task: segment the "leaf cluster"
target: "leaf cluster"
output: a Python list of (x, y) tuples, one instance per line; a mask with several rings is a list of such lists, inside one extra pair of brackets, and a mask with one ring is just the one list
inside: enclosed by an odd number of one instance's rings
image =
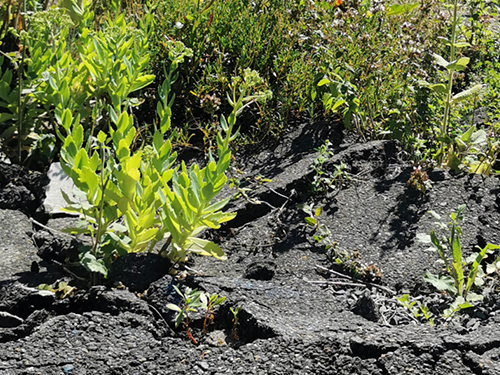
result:
[(428, 272), (424, 275), (424, 280), (430, 283), (437, 289), (441, 291), (446, 291), (456, 298), (454, 302), (444, 314), (450, 316), (455, 312), (463, 308), (472, 307), (474, 302), (482, 300), (484, 296), (472, 292), (473, 287), (481, 287), (484, 283), (484, 278), (485, 274), (480, 264), (492, 250), (500, 249), (500, 246), (489, 243), (465, 259), (460, 239), (462, 235), (460, 223), (464, 220), (465, 205), (460, 205), (455, 212), (451, 212), (450, 217), (451, 221), (447, 222), (443, 222), (442, 217), (433, 211), (429, 212), (438, 220), (436, 223), (440, 229), (446, 231), (447, 235), (438, 236), (435, 231), (431, 231), (430, 235), (419, 235), (419, 241), (426, 243), (431, 244), (430, 250), (437, 251), (438, 255), (445, 266), (446, 275), (434, 275)]

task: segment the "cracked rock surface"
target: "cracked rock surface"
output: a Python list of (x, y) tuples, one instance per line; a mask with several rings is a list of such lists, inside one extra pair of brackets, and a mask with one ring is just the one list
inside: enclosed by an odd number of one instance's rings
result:
[[(157, 254), (134, 255), (120, 259), (107, 285), (89, 288), (80, 279), (86, 273), (68, 274), (65, 261), (75, 261), (76, 240), (57, 233), (70, 218), (37, 215), (37, 223), (30, 220), (42, 204), (43, 192), (35, 192), (29, 178), (15, 184), (30, 192), (30, 209), (20, 210), (18, 203), (0, 212), (0, 375), (44, 374), (340, 374), (393, 375), (405, 374), (468, 375), (500, 375), (500, 302), (497, 279), (489, 282), (484, 289), (485, 299), (452, 320), (440, 320), (433, 326), (412, 316), (393, 297), (406, 294), (435, 301), (436, 307), (450, 302), (449, 297), (436, 292), (421, 278), (425, 272), (439, 273), (438, 256), (417, 241), (417, 235), (434, 229), (431, 209), (445, 217), (462, 203), (467, 205), (462, 241), (465, 256), (489, 242), (500, 244), (500, 186), (498, 178), (451, 174), (441, 170), (427, 171), (433, 186), (425, 195), (410, 189), (406, 184), (413, 170), (395, 141), (379, 141), (357, 144), (334, 126), (299, 126), (275, 147), (243, 152), (236, 158), (236, 165), (243, 173), (240, 187), (249, 189), (245, 196), (232, 200), (228, 207), (239, 215), (218, 230), (203, 235), (221, 245), (229, 259), (223, 262), (208, 258), (194, 258), (186, 275), (177, 278), (167, 274), (168, 266)], [(333, 272), (349, 275), (345, 269), (335, 268), (333, 250), (311, 239), (315, 230), (304, 222), (305, 214), (296, 207), (303, 202), (323, 209), (318, 221), (328, 229), (337, 249), (348, 250), (365, 264), (376, 265), (383, 275), (381, 280), (333, 279)], [(174, 328), (175, 315), (165, 304), (180, 302), (173, 286), (189, 286), (227, 297), (225, 302), (214, 310), (213, 322), (203, 331), (205, 313), (192, 314), (188, 334), (182, 327)], [(311, 194), (314, 173), (310, 167), (325, 139), (330, 139), (333, 154), (323, 167), (330, 172), (343, 162), (350, 180), (322, 194)], [(41, 283), (50, 284), (62, 280), (77, 288), (64, 299), (56, 293), (37, 289)], [(3, 166), (3, 175), (13, 179), (19, 171)], [(7, 177), (2, 179), (2, 189), (12, 189)], [(240, 308), (236, 325), (231, 309)], [(272, 180), (261, 184), (259, 176)], [(225, 196), (238, 193), (228, 189)], [(486, 260), (498, 258), (498, 252)]]

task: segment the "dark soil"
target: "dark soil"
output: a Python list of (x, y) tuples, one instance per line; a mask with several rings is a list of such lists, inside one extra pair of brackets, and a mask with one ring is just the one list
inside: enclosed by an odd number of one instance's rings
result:
[[(182, 278), (167, 275), (168, 264), (157, 254), (130, 255), (117, 261), (107, 284), (88, 289), (80, 278), (86, 274), (70, 271), (67, 261), (76, 260), (77, 241), (57, 232), (74, 218), (42, 216), (43, 189), (37, 183), (45, 178), (12, 166), (0, 165), (0, 315), (0, 375), (38, 374), (379, 374), (500, 375), (500, 300), (495, 279), (488, 280), (483, 288), (485, 299), (451, 319), (437, 318), (434, 326), (415, 318), (393, 298), (408, 293), (426, 303), (437, 316), (451, 300), (422, 281), (425, 271), (441, 272), (436, 252), (425, 252), (426, 246), (417, 241), (416, 236), (435, 228), (430, 208), (445, 217), (464, 202), (467, 206), (462, 242), (466, 256), (487, 242), (500, 243), (500, 180), (470, 175), (454, 175), (442, 170), (427, 171), (433, 187), (424, 194), (409, 188), (406, 184), (413, 170), (396, 141), (378, 141), (360, 143), (331, 124), (300, 127), (273, 148), (241, 151), (234, 166), (244, 173), (233, 176), (239, 178), (246, 195), (231, 201), (229, 209), (237, 211), (237, 217), (219, 230), (204, 234), (221, 245), (229, 257), (223, 262), (208, 258), (194, 258)], [(213, 323), (203, 332), (204, 313), (194, 314), (189, 325), (190, 339), (185, 329), (174, 327), (175, 315), (164, 306), (180, 301), (172, 286), (198, 288), (227, 297), (225, 303), (215, 309)], [(310, 193), (314, 175), (310, 167), (325, 139), (331, 140), (334, 154), (323, 168), (330, 171), (343, 162), (350, 178), (320, 194)], [(337, 244), (332, 250), (313, 240), (314, 228), (305, 224), (305, 214), (296, 207), (301, 203), (324, 207), (318, 223), (331, 232), (329, 239)], [(36, 289), (40, 283), (52, 284), (62, 280), (77, 288), (69, 296)], [(371, 268), (364, 279), (335, 279), (332, 271), (346, 275)], [(241, 308), (236, 326), (230, 308)], [(343, 267), (333, 260), (344, 253)], [(258, 175), (273, 182), (259, 182)], [(485, 263), (499, 256), (492, 254)], [(238, 193), (228, 189), (226, 195)]]

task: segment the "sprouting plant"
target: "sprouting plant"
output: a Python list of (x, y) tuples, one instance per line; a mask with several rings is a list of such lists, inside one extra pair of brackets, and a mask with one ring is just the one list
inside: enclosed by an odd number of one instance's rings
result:
[(190, 339), (196, 344), (196, 341), (191, 334), (189, 330), (190, 317), (190, 313), (200, 310), (204, 310), (205, 314), (203, 325), (203, 332), (206, 333), (207, 325), (212, 323), (214, 318), (213, 314), (214, 312), (214, 307), (220, 305), (225, 301), (226, 297), (215, 294), (210, 295), (209, 293), (188, 287), (186, 287), (183, 294), (178, 287), (174, 285), (173, 287), (182, 300), (181, 305), (180, 306), (170, 303), (166, 305), (167, 308), (176, 312), (177, 313), (175, 323), (176, 328), (182, 323)]
[[(460, 241), (462, 234), (460, 223), (464, 220), (465, 205), (460, 205), (455, 212), (450, 213), (451, 221), (444, 223), (440, 215), (433, 211), (429, 211), (437, 220), (436, 224), (439, 228), (449, 233), (440, 237), (433, 231), (428, 235), (419, 234), (419, 240), (424, 243), (428, 243), (432, 245), (430, 250), (437, 250), (440, 260), (444, 263), (447, 274), (442, 276), (437, 276), (428, 272), (424, 275), (424, 279), (440, 291), (446, 291), (456, 297), (455, 301), (450, 307), (451, 310), (446, 313), (449, 316), (453, 313), (463, 308), (471, 307), (473, 302), (482, 300), (484, 296), (471, 292), (473, 285), (480, 286), (484, 283), (483, 277), (484, 272), (480, 265), (486, 254), (492, 250), (500, 248), (500, 246), (488, 243), (484, 248), (479, 248), (479, 253), (474, 253), (466, 259), (463, 258), (463, 252)], [(466, 266), (470, 264), (470, 268), (467, 273)]]
[(232, 332), (233, 339), (237, 340), (239, 339), (237, 333), (237, 328), (239, 321), (239, 314), (242, 309), (242, 308), (238, 306), (239, 307), (230, 307), (230, 310), (233, 315), (232, 322), (233, 323)]
[(314, 209), (312, 205), (304, 204), (300, 204), (296, 207), (304, 212), (309, 216), (304, 218), (306, 224), (313, 228), (312, 235), (312, 239), (317, 243), (322, 243), (325, 245), (325, 249), (327, 250), (335, 246), (336, 242), (332, 241), (331, 232), (326, 225), (322, 224), (319, 218), (322, 212), (322, 207), (320, 206)]
[(336, 189), (337, 190), (341, 188), (343, 184), (350, 180), (350, 177), (346, 170), (347, 166), (343, 163), (335, 165), (333, 173), (325, 169), (325, 163), (329, 161), (333, 154), (331, 150), (331, 144), (329, 140), (326, 140), (324, 144), (315, 150), (320, 154), (313, 161), (311, 167), (315, 173), (312, 183), (313, 192), (316, 193), (327, 192), (332, 189)]
[(423, 318), (428, 321), (430, 325), (434, 325), (434, 319), (433, 315), (429, 310), (427, 306), (423, 304), (419, 304), (417, 308), (417, 301), (411, 301), (410, 303), (410, 298), (408, 294), (406, 294), (400, 297), (396, 297), (396, 299), (402, 306), (406, 308), (412, 313), (414, 317), (418, 319)]
[(446, 146), (452, 142), (449, 138), (449, 124), (451, 107), (455, 104), (465, 100), (481, 91), (482, 85), (478, 84), (454, 95), (453, 90), (454, 77), (456, 72), (464, 71), (470, 60), (468, 57), (459, 57), (456, 49), (471, 46), (467, 41), (458, 41), (458, 36), (460, 23), (458, 11), (458, 0), (453, 0), (452, 7), (451, 30), (451, 39), (443, 38), (445, 45), (450, 48), (449, 61), (438, 54), (433, 54), (435, 60), (438, 65), (446, 70), (445, 72), (446, 82), (431, 84), (421, 80), (422, 84), (444, 98), (444, 104), (445, 106), (441, 125), (438, 129), (439, 150), (435, 156), (440, 167), (445, 162), (446, 154)]
[(175, 323), (175, 327), (178, 327), (182, 322), (187, 330), (190, 320), (189, 313), (196, 312), (199, 308), (203, 306), (202, 295), (206, 297), (203, 291), (186, 287), (184, 293), (180, 291), (180, 290), (177, 286), (173, 285), (173, 287), (177, 293), (182, 299), (181, 306), (170, 303), (166, 305), (167, 308), (176, 312), (177, 312)]
[(55, 293), (57, 298), (62, 299), (71, 296), (76, 289), (76, 287), (72, 287), (65, 282), (60, 281), (62, 282), (57, 282), (51, 285), (45, 284), (40, 284), (38, 287), (39, 290), (44, 290), (49, 291)]
[(220, 297), (218, 294), (213, 294), (211, 295), (207, 293), (202, 293), (200, 296), (203, 308), (205, 309), (205, 316), (203, 324), (203, 332), (206, 333), (208, 325), (213, 323), (214, 319), (214, 307), (222, 304), (226, 299), (225, 295)]

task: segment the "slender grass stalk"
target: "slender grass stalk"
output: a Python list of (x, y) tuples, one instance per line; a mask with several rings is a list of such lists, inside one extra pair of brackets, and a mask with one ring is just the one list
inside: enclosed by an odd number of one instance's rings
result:
[[(448, 81), (445, 108), (442, 124), (441, 131), (441, 136), (444, 138), (447, 134), (451, 107), (452, 95), (453, 81), (455, 69), (450, 69), (448, 73)], [(456, 28), (458, 20), (458, 0), (454, 0), (453, 7), (452, 32), (451, 38), (450, 53), (450, 61), (454, 61), (456, 57), (456, 40), (457, 32)], [(439, 161), (439, 165), (443, 165), (442, 164), (444, 160), (445, 144), (445, 139), (442, 139), (441, 142)]]

